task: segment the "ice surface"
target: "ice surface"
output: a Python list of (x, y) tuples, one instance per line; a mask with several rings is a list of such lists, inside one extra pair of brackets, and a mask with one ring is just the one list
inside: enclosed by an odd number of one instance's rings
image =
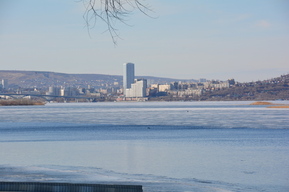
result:
[(245, 105), (251, 102), (175, 102), (153, 103), (106, 103), (50, 104), (43, 106), (0, 107), (0, 181), (34, 181), (86, 183), (121, 183), (140, 184), (144, 186), (144, 191), (273, 191), (287, 192), (289, 188), (289, 126), (288, 121), (289, 109), (269, 109), (262, 106), (253, 106)]

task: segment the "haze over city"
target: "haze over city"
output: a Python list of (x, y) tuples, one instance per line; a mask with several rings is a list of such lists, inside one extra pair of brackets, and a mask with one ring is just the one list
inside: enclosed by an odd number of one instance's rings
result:
[(137, 66), (137, 75), (143, 75), (187, 79), (197, 79), (201, 78), (226, 80), (234, 77), (239, 82), (261, 80), (289, 73), (289, 28), (288, 24), (289, 14), (289, 2), (284, 0), (264, 1), (215, 1), (211, 0), (199, 1), (148, 0), (143, 2), (151, 8), (150, 17), (136, 10), (126, 18), (127, 25), (120, 22), (114, 23), (120, 38), (117, 39), (117, 45), (113, 44), (110, 34), (106, 30), (106, 25), (100, 20), (96, 20), (96, 26), (88, 32), (84, 16), (85, 8), (82, 1), (68, 0), (59, 1), (55, 0), (45, 0), (41, 1), (33, 0), (22, 1), (10, 0), (1, 0), (0, 5), (0, 42), (1, 70), (23, 70), (50, 71), (68, 73), (84, 73), (122, 75), (122, 62), (134, 62)]

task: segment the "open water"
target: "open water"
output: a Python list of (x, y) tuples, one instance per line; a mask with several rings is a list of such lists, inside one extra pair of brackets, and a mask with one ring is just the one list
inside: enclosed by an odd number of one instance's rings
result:
[[(285, 192), (289, 191), (289, 109), (266, 108), (266, 106), (258, 106), (246, 105), (252, 102), (122, 102), (118, 103), (63, 103), (47, 104), (43, 106), (18, 106), (0, 107), (0, 181), (35, 181), (58, 182), (87, 183), (132, 184), (142, 184), (144, 191), (201, 191), (209, 192), (250, 191), (267, 192), (276, 191)], [(275, 103), (288, 103), (288, 101), (275, 101)]]

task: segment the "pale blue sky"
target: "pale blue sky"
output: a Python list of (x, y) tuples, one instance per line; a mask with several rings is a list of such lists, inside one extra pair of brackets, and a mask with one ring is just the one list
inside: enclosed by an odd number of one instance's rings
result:
[(177, 78), (201, 78), (225, 80), (229, 78), (234, 78), (238, 81), (244, 81), (261, 80), (289, 73), (289, 0), (244, 0), (240, 1), (224, 0), (146, 0), (145, 3), (149, 4), (155, 12), (149, 14), (154, 18), (148, 17), (138, 12), (133, 13), (128, 19), (128, 26), (117, 22), (116, 26), (122, 39), (118, 39), (118, 45), (114, 46), (109, 33), (105, 32), (106, 26), (99, 20), (95, 28), (91, 30), (89, 35), (83, 18), (84, 10), (83, 4), (76, 0), (0, 0), (0, 70), (24, 70), (47, 71), (70, 73), (85, 73), (122, 75), (122, 63), (127, 62), (132, 62), (136, 64), (136, 75), (142, 75)]

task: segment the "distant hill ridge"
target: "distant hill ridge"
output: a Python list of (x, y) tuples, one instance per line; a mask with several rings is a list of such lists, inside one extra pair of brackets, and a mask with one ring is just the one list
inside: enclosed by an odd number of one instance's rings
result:
[[(8, 79), (9, 85), (24, 87), (37, 87), (42, 88), (40, 87), (57, 86), (83, 86), (90, 85), (95, 86), (102, 87), (102, 84), (112, 85), (115, 81), (122, 85), (122, 75), (116, 75), (94, 74), (71, 74), (54, 72), (40, 71), (32, 71), (10, 70), (0, 70), (0, 79)], [(169, 83), (175, 81), (184, 81), (184, 79), (178, 79), (158, 77), (148, 76), (138, 76), (135, 78), (144, 78), (148, 79), (150, 83)], [(197, 81), (192, 79), (191, 81)]]

